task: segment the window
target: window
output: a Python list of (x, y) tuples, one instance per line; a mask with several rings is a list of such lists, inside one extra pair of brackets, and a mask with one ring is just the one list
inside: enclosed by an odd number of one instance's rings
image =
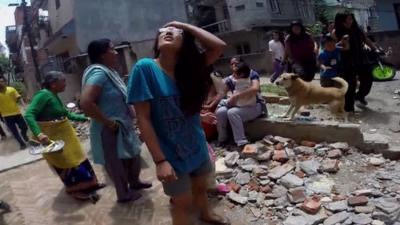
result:
[(223, 7), (223, 11), (224, 19), (229, 19), (230, 17), (229, 11), (227, 5), (224, 5)]
[(55, 0), (55, 3), (56, 9), (59, 9), (60, 5), (60, 0)]
[(247, 54), (248, 54), (252, 51), (250, 51), (250, 47), (249, 43), (241, 43), (237, 45), (236, 46), (236, 51), (238, 55)]
[(241, 11), (245, 9), (245, 5), (239, 5), (235, 7), (236, 11)]
[(260, 8), (264, 7), (264, 3), (262, 2), (256, 2), (256, 7), (260, 7)]
[(276, 0), (269, 0), (271, 9), (271, 12), (274, 13), (280, 14), (281, 13), (278, 1)]

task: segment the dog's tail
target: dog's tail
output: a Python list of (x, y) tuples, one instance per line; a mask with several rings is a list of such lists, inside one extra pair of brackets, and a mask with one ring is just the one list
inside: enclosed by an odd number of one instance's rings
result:
[(339, 77), (335, 77), (331, 79), (333, 80), (338, 83), (339, 83), (341, 87), (339, 88), (340, 94), (341, 92), (344, 96), (348, 89), (348, 83), (343, 79)]

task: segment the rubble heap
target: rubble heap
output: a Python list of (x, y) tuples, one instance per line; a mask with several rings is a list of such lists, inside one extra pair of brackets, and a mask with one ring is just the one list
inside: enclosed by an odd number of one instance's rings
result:
[(240, 152), (230, 152), (223, 149), (217, 150), (216, 172), (218, 183), (224, 183), (230, 188), (230, 192), (225, 196), (226, 203), (233, 211), (244, 210), (251, 218), (248, 224), (272, 224), (295, 225), (313, 225), (322, 224), (326, 225), (345, 224), (400, 224), (399, 216), (400, 212), (400, 163), (384, 159), (381, 155), (365, 155), (358, 152), (346, 143), (322, 143), (318, 144), (310, 141), (303, 141), (299, 143), (287, 138), (275, 136), (267, 136), (262, 141), (248, 145)]

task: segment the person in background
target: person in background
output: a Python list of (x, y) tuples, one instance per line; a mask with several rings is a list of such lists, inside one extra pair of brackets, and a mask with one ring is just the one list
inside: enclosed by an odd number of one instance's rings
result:
[(2, 200), (0, 200), (0, 209), (4, 210), (6, 212), (11, 212), (11, 206), (10, 208), (9, 204)]
[(235, 102), (229, 102), (229, 105), (228, 103), (229, 99), (222, 99), (218, 107), (220, 107), (224, 106), (229, 108), (236, 107), (242, 107), (240, 108), (255, 106), (257, 102), (257, 96), (249, 95), (240, 95), (247, 90), (252, 87), (252, 81), (250, 77), (251, 70), (249, 66), (243, 62), (240, 62), (237, 66), (237, 78), (235, 82), (235, 87), (232, 94), (235, 95), (239, 96)]
[(223, 85), (222, 77), (221, 73), (217, 72), (218, 71), (214, 71), (210, 74), (212, 83), (209, 84), (209, 93), (200, 113), (201, 119), (201, 124), (206, 136), (207, 141), (211, 141), (217, 137), (216, 119), (215, 112), (216, 109), (218, 105), (218, 88), (222, 83)]
[(3, 118), (8, 128), (14, 137), (18, 141), (21, 150), (26, 148), (27, 146), (26, 144), (29, 140), (27, 133), (28, 128), (19, 108), (18, 103), (24, 104), (22, 97), (14, 87), (7, 86), (5, 77), (0, 74), (0, 114)]
[[(349, 36), (349, 49), (341, 52), (342, 72), (343, 77), (349, 85), (349, 87), (345, 97), (345, 110), (348, 112), (354, 112), (354, 105), (356, 100), (360, 102), (364, 107), (368, 104), (365, 98), (369, 93), (372, 87), (373, 82), (372, 69), (368, 61), (368, 57), (366, 52), (364, 49), (364, 45), (366, 45), (376, 52), (377, 48), (375, 45), (360, 28), (353, 14), (348, 12), (343, 13), (338, 13), (335, 17), (335, 25), (334, 36), (337, 41), (342, 39), (345, 35)], [(357, 78), (360, 82), (360, 86), (356, 94)]]
[(316, 54), (318, 51), (318, 47), (315, 42), (311, 35), (307, 33), (305, 28), (300, 21), (293, 21), (290, 25), (289, 34), (286, 39), (285, 44), (285, 53), (284, 62), (289, 63), (292, 71), (288, 71), (299, 75), (303, 80), (309, 82), (313, 80), (315, 76), (316, 68)]
[[(232, 130), (233, 136), (236, 146), (241, 148), (248, 143), (244, 130), (244, 122), (252, 120), (260, 116), (266, 110), (262, 101), (258, 96), (260, 89), (260, 82), (258, 73), (252, 69), (250, 72), (249, 78), (251, 82), (251, 86), (245, 90), (235, 94), (236, 86), (237, 81), (240, 79), (239, 69), (238, 65), (245, 65), (243, 59), (237, 56), (231, 58), (230, 62), (232, 71), (232, 75), (225, 79), (225, 91), (220, 97), (221, 101), (228, 93), (232, 95), (224, 100), (226, 104), (216, 109), (218, 136), (218, 146), (223, 147), (227, 145), (229, 141), (229, 134), (228, 129), (229, 125)], [(238, 100), (244, 98), (248, 99), (256, 98), (256, 104), (245, 107), (236, 107)]]
[(58, 95), (64, 91), (66, 87), (66, 80), (62, 72), (52, 71), (46, 74), (43, 84), (43, 89), (37, 92), (34, 96), (26, 111), (25, 116), (27, 123), (35, 138), (45, 146), (52, 140), (62, 140), (65, 144), (61, 152), (48, 153), (42, 154), (52, 169), (56, 172), (64, 184), (66, 193), (77, 199), (97, 201), (99, 197), (95, 191), (106, 186), (99, 183), (92, 167), (83, 150), (78, 137), (69, 120), (84, 122), (88, 120), (86, 116), (69, 112), (65, 107)]
[(272, 34), (272, 40), (270, 40), (268, 44), (269, 48), (269, 52), (271, 53), (273, 64), (274, 71), (272, 75), (271, 74), (270, 82), (273, 83), (283, 72), (284, 68), (282, 64), (284, 57), (285, 50), (284, 43), (284, 35), (282, 32), (278, 31), (273, 31)]
[[(138, 61), (132, 71), (128, 85), (128, 102), (134, 105), (137, 114), (138, 122), (142, 137), (150, 152), (156, 165), (157, 178), (162, 182), (165, 193), (171, 197), (172, 208), (171, 209), (172, 221), (174, 225), (184, 225), (193, 224), (190, 222), (191, 208), (199, 211), (200, 220), (210, 224), (230, 224), (226, 217), (217, 215), (210, 210), (207, 195), (207, 178), (211, 175), (212, 165), (209, 155), (206, 138), (200, 122), (200, 113), (207, 97), (210, 84), (210, 74), (209, 68), (221, 55), (226, 44), (216, 36), (200, 28), (189, 24), (178, 22), (170, 22), (158, 30), (154, 47), (155, 59), (146, 58)], [(201, 45), (204, 51), (200, 51), (195, 40)]]
[(339, 65), (341, 65), (340, 58), (340, 54), (341, 50), (348, 50), (349, 46), (348, 45), (348, 36), (344, 36), (340, 42), (336, 43), (335, 39), (329, 35), (322, 37), (321, 45), (322, 43), (323, 48), (318, 57), (318, 59), (321, 71), (320, 74), (320, 83), (322, 87), (335, 87), (336, 85), (335, 81), (331, 79), (338, 76)]
[(118, 56), (113, 45), (109, 39), (101, 39), (90, 42), (87, 50), (91, 64), (85, 71), (82, 80), (82, 87), (83, 89), (80, 100), (80, 105), (85, 114), (92, 118), (90, 130), (91, 150), (92, 148), (94, 162), (105, 166), (106, 171), (114, 183), (117, 197), (117, 202), (122, 203), (136, 200), (142, 196), (137, 190), (150, 188), (153, 185), (141, 181), (140, 178), (141, 167), (140, 148), (141, 143), (135, 131), (133, 119), (135, 115), (133, 108), (126, 103), (127, 97), (127, 93), (126, 86), (117, 71), (118, 65)]
[[(1, 124), (0, 125), (0, 130), (1, 140), (3, 140), (7, 138), (6, 134)], [(0, 121), (4, 122), (4, 120), (2, 116), (0, 114)]]

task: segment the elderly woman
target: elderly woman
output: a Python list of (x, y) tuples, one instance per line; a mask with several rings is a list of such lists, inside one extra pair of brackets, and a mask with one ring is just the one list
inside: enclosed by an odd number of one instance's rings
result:
[(36, 93), (26, 111), (25, 118), (33, 134), (41, 143), (46, 144), (51, 140), (63, 140), (65, 144), (63, 151), (43, 154), (43, 156), (51, 167), (54, 169), (64, 183), (66, 192), (72, 196), (79, 199), (86, 199), (99, 200), (95, 191), (100, 188), (104, 187), (104, 184), (99, 184), (95, 174), (89, 161), (86, 157), (77, 136), (68, 119), (76, 121), (88, 121), (87, 117), (67, 111), (59, 97), (58, 94), (64, 91), (66, 86), (66, 81), (64, 75), (60, 72), (51, 71), (45, 77), (43, 85), (44, 88)]
[[(245, 90), (239, 93), (235, 94), (236, 84), (240, 78), (238, 72), (239, 68), (237, 67), (245, 62), (239, 57), (233, 57), (230, 62), (232, 71), (232, 75), (231, 75), (225, 79), (225, 91), (220, 97), (220, 99), (230, 93), (232, 94), (227, 100), (227, 105), (220, 106), (216, 111), (218, 134), (218, 144), (221, 148), (228, 144), (229, 139), (228, 124), (232, 130), (234, 140), (237, 146), (240, 147), (246, 145), (248, 141), (245, 135), (244, 126), (244, 122), (252, 120), (262, 115), (265, 105), (258, 96), (260, 88), (260, 82), (258, 73), (253, 70), (250, 71), (249, 78), (251, 85)], [(237, 101), (244, 98), (255, 98), (255, 104), (244, 107), (235, 106)]]
[(126, 104), (127, 94), (126, 87), (116, 70), (118, 67), (118, 56), (110, 40), (106, 39), (94, 40), (89, 44), (87, 52), (92, 63), (85, 71), (82, 82), (83, 86), (83, 90), (80, 103), (83, 110), (87, 115), (94, 119), (91, 124), (90, 136), (94, 162), (104, 165), (107, 172), (113, 181), (115, 185), (117, 197), (117, 201), (121, 203), (136, 200), (142, 196), (137, 190), (145, 188), (150, 188), (151, 184), (140, 182), (139, 177), (141, 168), (140, 163), (140, 142), (136, 134), (133, 122), (134, 112), (133, 108)]

